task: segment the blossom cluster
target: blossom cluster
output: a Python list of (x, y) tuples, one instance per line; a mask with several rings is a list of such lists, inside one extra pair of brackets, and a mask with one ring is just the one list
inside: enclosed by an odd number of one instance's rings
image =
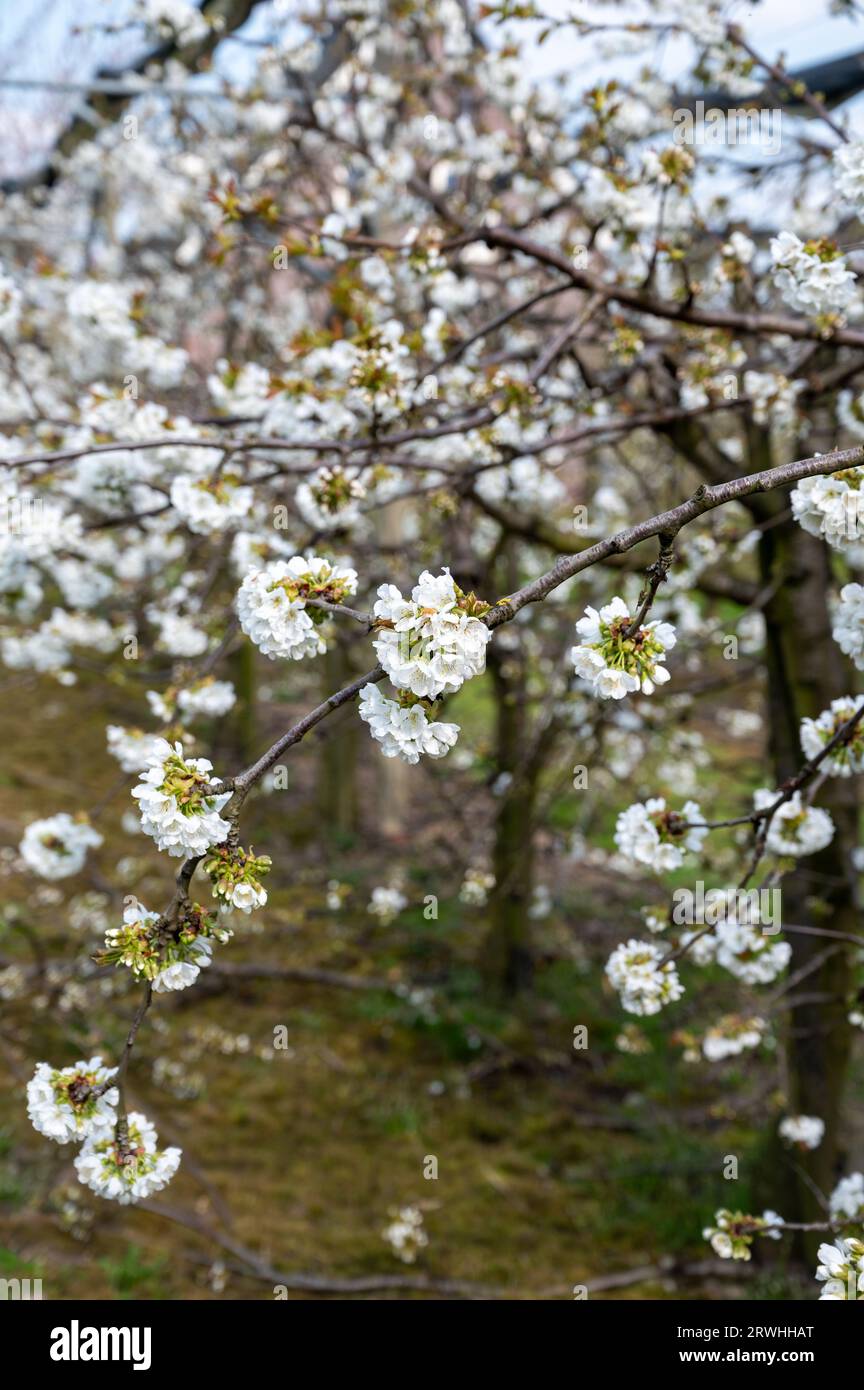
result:
[(377, 917), (385, 924), (392, 920), (407, 906), (408, 901), (400, 889), (394, 886), (379, 885), (373, 888), (370, 901), (367, 909), (369, 913)]
[(143, 772), (157, 751), (161, 741), (159, 735), (148, 733), (136, 728), (131, 729), (120, 725), (108, 725), (106, 730), (107, 738), (107, 750), (118, 762), (124, 772)]
[(834, 473), (802, 479), (791, 493), (792, 516), (809, 534), (823, 538), (833, 549), (842, 550), (864, 539), (864, 494), (864, 468), (852, 467)]
[(797, 397), (805, 389), (806, 383), (802, 380), (791, 381), (781, 372), (760, 372), (749, 370), (744, 373), (743, 381), (745, 394), (752, 402), (754, 420), (759, 424), (784, 429), (791, 427), (797, 422)]
[(246, 575), (237, 596), (237, 610), (242, 629), (262, 652), (273, 659), (282, 658), (297, 660), (323, 653), (327, 647), (318, 630), (326, 615), (326, 610), (307, 607), (307, 601), (316, 599), (336, 605), (357, 592), (357, 573), (350, 567), (335, 565), (320, 557), (293, 556), (289, 561), (275, 560), (262, 569), (254, 569)]
[[(856, 395), (854, 391), (848, 389), (838, 393), (837, 400), (837, 419), (839, 424), (858, 440), (864, 439), (864, 392)], [(849, 473), (857, 470), (843, 470)]]
[(478, 867), (471, 867), (466, 870), (458, 895), (461, 902), (473, 906), (484, 906), (488, 900), (489, 894), (495, 886), (495, 875)]
[(384, 696), (376, 685), (369, 683), (360, 692), (359, 712), (361, 719), (369, 725), (373, 738), (380, 743), (382, 753), (387, 757), (398, 757), (415, 765), (423, 754), (439, 759), (457, 742), (459, 725), (437, 721), (430, 717), (430, 708), (425, 702), (405, 691), (399, 691), (396, 701)]
[(185, 759), (182, 744), (160, 740), (150, 757), (140, 782), (132, 790), (132, 796), (138, 801), (142, 831), (154, 839), (158, 848), (177, 858), (203, 854), (211, 847), (225, 840), (231, 825), (219, 814), (231, 797), (231, 792), (218, 791), (219, 779), (211, 779), (212, 763), (206, 759)]
[(852, 306), (856, 297), (855, 275), (848, 268), (836, 245), (827, 238), (802, 243), (796, 235), (784, 231), (771, 240), (770, 247), (774, 269), (774, 282), (788, 305), (796, 311), (814, 318), (836, 321)]
[(676, 643), (675, 629), (670, 623), (654, 620), (632, 632), (633, 619), (624, 600), (617, 596), (598, 611), (591, 607), (586, 608), (586, 614), (575, 626), (581, 642), (572, 648), (570, 655), (577, 675), (589, 682), (594, 693), (601, 698), (621, 699), (637, 690), (647, 695), (669, 680), (669, 672), (663, 664), (667, 653)]
[(176, 919), (168, 921), (133, 898), (125, 906), (122, 926), (107, 929), (104, 947), (97, 957), (99, 964), (110, 965), (121, 964), (129, 968), (135, 977), (151, 981), (156, 994), (185, 989), (194, 983), (202, 969), (211, 963), (213, 939), (223, 943), (230, 939), (231, 933), (216, 923), (212, 915), (197, 904), (186, 902), (179, 909)]
[[(833, 700), (829, 708), (815, 718), (804, 717), (800, 732), (802, 750), (809, 761), (818, 757), (843, 726), (852, 719), (864, 703), (864, 696), (847, 696)], [(823, 758), (819, 766), (822, 772), (844, 778), (864, 770), (864, 721), (854, 727), (851, 735), (847, 740), (839, 742), (828, 756)]]
[(752, 921), (740, 921), (730, 918), (717, 924), (715, 934), (717, 963), (746, 985), (771, 984), (788, 966), (791, 955), (790, 944), (774, 935), (768, 935)]
[(415, 1262), (420, 1251), (428, 1245), (428, 1235), (424, 1229), (422, 1212), (416, 1207), (409, 1206), (399, 1209), (393, 1213), (393, 1219), (383, 1232), (383, 1237), (390, 1245), (395, 1255), (404, 1263), (410, 1264)]
[(818, 1301), (864, 1301), (864, 1241), (856, 1238), (840, 1238), (832, 1244), (827, 1242), (820, 1245), (817, 1253), (818, 1263), (815, 1277), (823, 1286)]
[(850, 203), (858, 210), (864, 210), (864, 144), (858, 141), (850, 141), (836, 146), (832, 157), (834, 186), (841, 197)]
[(75, 818), (64, 812), (32, 822), (25, 829), (19, 848), (20, 855), (29, 868), (43, 879), (56, 880), (72, 876), (80, 872), (84, 865), (88, 848), (98, 848), (103, 842), (103, 837), (84, 819)]
[[(766, 838), (766, 846), (769, 851), (780, 856), (800, 856), (818, 852), (831, 842), (834, 832), (833, 821), (827, 811), (803, 803), (800, 790), (796, 792), (780, 806), (771, 818)], [(754, 806), (756, 810), (763, 810), (776, 802), (778, 794), (764, 788), (754, 792)]]
[(407, 601), (395, 585), (380, 585), (373, 613), (375, 637), (373, 644), (380, 662), (396, 690), (395, 699), (383, 694), (374, 683), (367, 683), (360, 692), (359, 714), (387, 757), (399, 757), (413, 765), (424, 755), (438, 759), (456, 744), (460, 726), (435, 719), (439, 697), (457, 692), (465, 681), (485, 670), (485, 649), (492, 633), (481, 618), (489, 606), (471, 594), (464, 594), (446, 568), (438, 577), (424, 570)]
[(492, 633), (480, 618), (489, 607), (471, 595), (462, 594), (447, 568), (438, 576), (423, 572), (407, 601), (395, 585), (381, 585), (373, 611), (376, 636), (373, 644), (381, 664), (395, 686), (420, 698), (434, 699), (443, 694), (455, 693), (466, 680), (481, 673), (485, 667), (485, 650)]
[(37, 1132), (58, 1143), (83, 1143), (73, 1163), (80, 1181), (99, 1195), (128, 1205), (145, 1198), (167, 1185), (179, 1166), (181, 1150), (174, 1148), (158, 1151), (156, 1131), (145, 1116), (136, 1112), (118, 1119), (119, 1089), (113, 1082), (118, 1070), (104, 1067), (100, 1055), (58, 1070), (45, 1063), (38, 1063), (27, 1088), (28, 1114)]
[(782, 1120), (778, 1128), (778, 1132), (781, 1138), (802, 1150), (815, 1150), (821, 1144), (825, 1130), (825, 1123), (820, 1117), (803, 1115), (788, 1116)]
[(702, 815), (699, 805), (692, 801), (686, 801), (680, 813), (668, 809), (664, 797), (650, 799), (644, 803), (634, 803), (618, 816), (615, 833), (615, 841), (621, 853), (637, 863), (646, 865), (657, 873), (675, 870), (682, 864), (686, 850), (699, 853), (709, 828), (690, 822), (701, 822)]
[(617, 947), (608, 960), (606, 967), (606, 976), (620, 995), (622, 1007), (629, 1012), (643, 1016), (657, 1014), (663, 1006), (682, 997), (684, 990), (673, 961), (662, 963), (666, 952), (656, 943), (631, 939)]
[(360, 519), (359, 501), (366, 496), (367, 488), (361, 470), (354, 468), (346, 468), (338, 466), (323, 466), (309, 479), (298, 486), (295, 496), (295, 503), (304, 520), (317, 531), (327, 531), (350, 528)]
[(705, 1031), (702, 1041), (702, 1052), (708, 1061), (722, 1061), (759, 1046), (767, 1030), (767, 1022), (759, 1016), (747, 1017), (736, 1015), (725, 1015)]
[(103, 1066), (101, 1056), (95, 1056), (87, 1061), (82, 1061), (58, 1070), (43, 1062), (38, 1064), (33, 1077), (27, 1085), (28, 1114), (35, 1130), (60, 1144), (112, 1132), (116, 1120), (116, 1109), (119, 1099), (118, 1087), (110, 1084), (117, 1071)]
[(155, 691), (147, 691), (147, 699), (152, 713), (165, 724), (169, 724), (179, 716), (188, 720), (199, 718), (220, 718), (234, 707), (236, 696), (233, 684), (229, 681), (207, 677), (181, 688), (170, 688), (161, 694)]
[(829, 1205), (832, 1220), (838, 1223), (864, 1224), (864, 1173), (854, 1172), (841, 1179), (832, 1192)]
[(220, 532), (232, 524), (238, 524), (248, 516), (253, 507), (254, 495), (252, 488), (241, 485), (238, 475), (224, 474), (216, 478), (196, 478), (182, 473), (171, 485), (170, 499), (173, 507), (192, 532), (205, 535)]
[(710, 1242), (714, 1252), (722, 1258), (749, 1261), (752, 1257), (752, 1245), (755, 1237), (761, 1236), (773, 1239), (781, 1238), (784, 1223), (781, 1217), (773, 1210), (766, 1210), (761, 1217), (757, 1217), (720, 1208), (715, 1214), (715, 1225), (704, 1229), (703, 1237)]
[(248, 915), (254, 909), (265, 906), (269, 896), (259, 880), (270, 871), (273, 862), (268, 855), (256, 856), (238, 846), (222, 845), (210, 852), (204, 863), (204, 869), (211, 881), (213, 894), (224, 913), (237, 909)]
[(73, 1162), (79, 1179), (96, 1194), (124, 1205), (134, 1204), (163, 1189), (171, 1181), (179, 1166), (182, 1150), (173, 1146), (160, 1151), (157, 1147), (157, 1133), (152, 1123), (141, 1112), (130, 1112), (123, 1134), (120, 1125), (113, 1136), (90, 1135)]
[(839, 600), (834, 615), (832, 634), (842, 651), (850, 657), (857, 669), (864, 670), (864, 586), (854, 582), (845, 585), (840, 591)]

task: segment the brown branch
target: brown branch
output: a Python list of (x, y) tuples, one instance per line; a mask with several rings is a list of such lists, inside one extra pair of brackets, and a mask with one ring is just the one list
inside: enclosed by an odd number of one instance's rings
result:
[[(701, 309), (688, 302), (662, 300), (625, 286), (610, 284), (592, 271), (577, 268), (564, 254), (509, 229), (485, 227), (464, 234), (449, 245), (456, 246), (482, 241), (488, 246), (515, 251), (565, 274), (574, 286), (602, 295), (607, 299), (654, 317), (706, 327), (724, 328), (733, 332), (762, 335), (782, 334), (796, 339), (822, 342), (826, 341), (825, 333), (806, 319), (779, 315), (715, 309)], [(832, 332), (828, 341), (835, 345), (864, 347), (864, 331), (841, 327)]]
[(675, 507), (601, 541), (573, 556), (562, 556), (548, 572), (496, 604), (486, 618), (487, 625), (494, 628), (507, 621), (527, 604), (541, 601), (563, 582), (611, 555), (620, 554), (645, 540), (666, 533), (673, 537), (686, 525), (707, 512), (730, 502), (791, 485), (806, 477), (831, 474), (844, 468), (860, 466), (864, 460), (864, 445), (850, 449), (784, 464), (713, 486), (701, 485), (689, 499)]
[(748, 41), (739, 25), (732, 23), (727, 26), (727, 34), (730, 40), (741, 48), (778, 83), (792, 96), (799, 97), (845, 144), (849, 137), (840, 125), (835, 122), (821, 100), (814, 94), (810, 92), (802, 81), (793, 77), (780, 63), (772, 63), (759, 54)]

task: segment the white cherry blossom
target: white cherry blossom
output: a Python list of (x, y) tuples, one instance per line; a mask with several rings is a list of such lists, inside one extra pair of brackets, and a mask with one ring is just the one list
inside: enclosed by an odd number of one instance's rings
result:
[(113, 1132), (119, 1095), (117, 1087), (110, 1084), (118, 1068), (105, 1068), (99, 1055), (60, 1069), (53, 1069), (49, 1063), (39, 1063), (27, 1088), (28, 1114), (36, 1130), (52, 1140), (62, 1144), (72, 1141), (80, 1141), (91, 1136), (103, 1137)]
[(34, 821), (27, 826), (19, 847), (19, 853), (28, 867), (41, 877), (55, 880), (78, 874), (84, 866), (88, 849), (97, 848), (103, 843), (103, 836), (84, 820), (76, 819), (64, 812), (47, 818)]
[(682, 997), (684, 990), (673, 962), (661, 963), (667, 952), (657, 942), (645, 942), (632, 939), (617, 946), (606, 964), (606, 975), (612, 985), (620, 994), (622, 1007), (629, 1012), (643, 1016), (658, 1013), (663, 1006)]
[(476, 606), (473, 596), (465, 597), (457, 587), (447, 568), (438, 577), (425, 570), (412, 590), (410, 601), (392, 584), (381, 585), (373, 611), (376, 622), (375, 648), (378, 658), (394, 685), (421, 698), (435, 699), (440, 695), (457, 691), (466, 680), (485, 670), (485, 650), (492, 633), (474, 613)]
[(703, 818), (699, 804), (693, 801), (686, 801), (679, 813), (668, 808), (664, 797), (650, 799), (644, 803), (635, 803), (618, 816), (615, 833), (615, 841), (622, 854), (658, 873), (670, 871), (680, 867), (687, 851), (699, 853), (708, 830), (690, 822), (701, 822)]
[(622, 598), (616, 597), (598, 610), (588, 606), (585, 616), (575, 624), (580, 643), (572, 648), (570, 655), (576, 674), (586, 680), (599, 698), (619, 700), (636, 691), (648, 694), (669, 680), (669, 672), (663, 664), (667, 652), (676, 644), (675, 628), (667, 622), (652, 620), (627, 636), (634, 617)]
[(219, 778), (211, 778), (212, 764), (208, 759), (185, 758), (182, 745), (161, 740), (149, 760), (141, 780), (131, 794), (138, 801), (142, 830), (154, 839), (158, 847), (177, 857), (201, 854), (227, 837), (231, 825), (218, 814), (231, 798), (231, 792), (218, 792)]
[(319, 632), (319, 625), (325, 614), (322, 610), (306, 607), (307, 599), (319, 599), (336, 604), (357, 593), (357, 574), (350, 567), (331, 564), (323, 558), (295, 556), (288, 561), (278, 560), (247, 574), (237, 596), (237, 609), (242, 629), (264, 654), (274, 659), (279, 657), (296, 660), (324, 653), (326, 644)]
[(160, 1191), (171, 1181), (180, 1164), (181, 1150), (175, 1147), (158, 1150), (156, 1128), (141, 1112), (131, 1112), (128, 1117), (128, 1139), (122, 1148), (115, 1137), (87, 1139), (74, 1163), (79, 1180), (99, 1196), (126, 1205), (137, 1203)]
[(443, 757), (456, 742), (460, 726), (433, 720), (422, 703), (402, 704), (383, 695), (377, 685), (368, 684), (360, 691), (359, 715), (369, 726), (374, 739), (380, 743), (382, 752), (387, 757), (399, 757), (409, 763), (416, 764), (422, 755), (438, 758)]

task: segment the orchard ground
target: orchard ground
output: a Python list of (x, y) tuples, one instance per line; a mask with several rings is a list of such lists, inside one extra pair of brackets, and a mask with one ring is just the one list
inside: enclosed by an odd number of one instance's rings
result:
[[(266, 911), (232, 919), (236, 934), (194, 990), (158, 999), (129, 1071), (130, 1101), (154, 1119), (162, 1141), (183, 1147), (181, 1171), (169, 1191), (136, 1210), (101, 1201), (74, 1181), (73, 1149), (44, 1143), (28, 1124), (20, 1094), (36, 1060), (119, 1055), (135, 995), (127, 971), (103, 972), (117, 992), (105, 998), (92, 983), (78, 1002), (46, 963), (85, 962), (132, 886), (147, 906), (163, 901), (175, 865), (148, 854), (148, 842), (120, 828), (131, 801), (104, 749), (105, 709), (96, 709), (96, 674), (67, 690), (49, 680), (9, 685), (2, 721), (7, 757), (0, 787), (0, 827), (4, 844), (15, 845), (27, 818), (80, 804), (82, 786), (92, 807), (109, 797), (95, 823), (106, 838), (80, 878), (42, 887), (4, 866), (3, 901), (16, 904), (0, 937), (0, 968), (29, 971), (26, 991), (4, 1001), (0, 1045), (7, 1082), (0, 1112), (0, 1205), (4, 1224), (0, 1275), (42, 1278), (45, 1298), (271, 1298), (273, 1283), (219, 1243), (222, 1236), (279, 1271), (338, 1279), (401, 1275), (467, 1281), (521, 1298), (573, 1298), (572, 1287), (664, 1262), (674, 1270), (591, 1294), (597, 1298), (813, 1299), (812, 1270), (794, 1267), (788, 1243), (757, 1242), (754, 1266), (715, 1260), (700, 1234), (719, 1206), (755, 1211), (765, 1199), (765, 1175), (754, 1184), (767, 1117), (782, 1114), (778, 1053), (761, 1050), (721, 1064), (682, 1061), (686, 1030), (741, 1004), (736, 984), (723, 971), (684, 971), (695, 987), (657, 1019), (628, 1019), (603, 981), (603, 965), (642, 903), (662, 901), (658, 886), (568, 858), (563, 850), (574, 827), (611, 851), (615, 815), (633, 796), (626, 777), (585, 826), (576, 792), (549, 784), (549, 817), (539, 832), (539, 879), (552, 891), (553, 910), (532, 924), (536, 971), (532, 989), (512, 999), (497, 997), (477, 971), (485, 913), (457, 899), (467, 850), (440, 782), (411, 769), (404, 833), (385, 837), (379, 827), (381, 760), (365, 755), (359, 773), (361, 820), (357, 833), (320, 838), (316, 784), (323, 748), (310, 743), (292, 757), (287, 788), (256, 799), (249, 811), (247, 841), (276, 860)], [(711, 696), (697, 704), (692, 722), (713, 762), (717, 801), (734, 810), (758, 772), (758, 741), (731, 741), (717, 722)], [(488, 678), (482, 678), (451, 705), (479, 758), (468, 779), (472, 797), (488, 800), (483, 763)], [(381, 1235), (393, 1208), (420, 1204), (430, 1242), (413, 1266), (400, 1263)], [(859, 1166), (864, 1145), (864, 1048), (858, 1040), (847, 1113), (852, 1141), (847, 1170)], [(372, 889), (399, 872), (409, 907), (388, 925), (366, 911)], [(274, 698), (260, 702), (252, 737), (262, 746), (302, 708)], [(218, 770), (239, 768), (238, 731), (229, 721), (213, 731)], [(650, 1050), (632, 1056), (615, 1045), (627, 1022), (637, 1025)], [(107, 715), (128, 722), (138, 696), (119, 687)], [(344, 886), (341, 910), (327, 908), (326, 885), (333, 878)], [(339, 982), (323, 984), (277, 972), (331, 971)], [(63, 766), (44, 759), (63, 734)], [(723, 1179), (729, 1155), (738, 1158), (738, 1181)], [(398, 1288), (372, 1297), (430, 1297)], [(587, 1028), (587, 1049), (573, 1047), (578, 1026)], [(430, 1157), (437, 1159), (438, 1179), (424, 1179)], [(437, 896), (437, 920), (423, 902)]]

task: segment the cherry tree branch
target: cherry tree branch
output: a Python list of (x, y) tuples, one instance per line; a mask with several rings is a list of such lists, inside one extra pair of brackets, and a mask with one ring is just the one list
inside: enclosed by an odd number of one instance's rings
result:
[[(662, 538), (663, 552), (670, 552), (675, 536), (684, 527), (707, 512), (745, 496), (785, 487), (806, 477), (829, 474), (842, 468), (857, 466), (864, 460), (864, 446), (812, 458), (795, 461), (711, 487), (702, 484), (686, 501), (590, 547), (576, 555), (561, 555), (550, 570), (492, 606), (482, 620), (492, 631), (513, 619), (523, 607), (541, 601), (567, 580), (612, 555), (619, 555), (656, 535)], [(354, 699), (366, 684), (380, 682), (387, 675), (380, 664), (327, 698), (281, 735), (259, 759), (241, 773), (220, 783), (221, 791), (230, 788), (234, 793), (222, 812), (232, 826), (232, 836), (237, 837), (239, 815), (249, 791), (290, 747), (296, 746), (317, 724)], [(162, 919), (171, 923), (187, 900), (192, 877), (203, 855), (185, 861), (178, 872), (174, 897)], [(137, 1032), (152, 997), (150, 985), (131, 1025), (121, 1065), (124, 1078)], [(811, 760), (810, 775), (839, 742), (846, 730), (842, 728), (816, 759)], [(864, 707), (848, 722), (851, 731), (864, 714)], [(681, 948), (668, 954), (661, 965), (683, 953)], [(774, 810), (793, 794), (792, 790), (779, 797)], [(126, 1121), (124, 1111), (118, 1124), (118, 1141)], [(360, 616), (353, 610), (348, 610), (351, 618)]]
[(488, 246), (514, 251), (564, 273), (573, 285), (650, 316), (699, 326), (721, 328), (741, 333), (764, 335), (782, 334), (800, 340), (829, 341), (834, 345), (864, 347), (864, 332), (846, 327), (838, 327), (826, 338), (824, 330), (802, 318), (742, 311), (698, 308), (691, 303), (660, 299), (629, 287), (607, 282), (591, 270), (577, 268), (564, 254), (507, 228), (485, 227), (464, 234), (450, 243), (451, 248), (481, 241)]

